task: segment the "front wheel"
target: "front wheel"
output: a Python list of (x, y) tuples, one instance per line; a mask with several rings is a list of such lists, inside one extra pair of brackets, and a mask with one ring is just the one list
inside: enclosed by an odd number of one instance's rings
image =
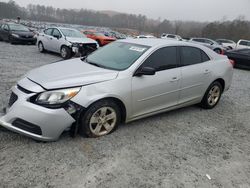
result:
[(44, 46), (42, 42), (39, 42), (38, 44), (38, 48), (39, 52), (43, 53), (44, 52), (45, 52)]
[(218, 103), (221, 97), (222, 93), (222, 86), (219, 82), (215, 81), (217, 82), (214, 82), (210, 85), (205, 94), (203, 98), (201, 103), (201, 107), (205, 109), (211, 109), (215, 107)]
[(66, 59), (70, 59), (72, 55), (71, 49), (69, 47), (65, 46), (64, 45), (61, 49), (61, 53), (60, 51), (61, 55), (61, 57), (66, 60)]
[(104, 100), (97, 102), (90, 106), (88, 110), (85, 113), (81, 120), (81, 124), (79, 128), (79, 132), (81, 135), (85, 135), (88, 137), (93, 137), (91, 138), (103, 136), (108, 134), (115, 130), (115, 129), (118, 125), (120, 123), (121, 117), (120, 109), (118, 105), (114, 102), (110, 100)]

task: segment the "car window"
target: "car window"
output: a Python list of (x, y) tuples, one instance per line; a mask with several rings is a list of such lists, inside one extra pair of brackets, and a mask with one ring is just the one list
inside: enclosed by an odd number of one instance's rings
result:
[(47, 35), (52, 35), (52, 33), (53, 29), (51, 28), (47, 29), (43, 32)]
[(202, 39), (193, 39), (193, 41), (204, 43), (204, 40)]
[(176, 38), (176, 36), (174, 35), (169, 35), (166, 37), (171, 38)]
[(193, 47), (181, 47), (181, 51), (180, 49), (181, 55), (181, 62), (182, 66), (185, 66), (192, 65), (204, 62), (207, 58), (210, 59), (205, 57), (204, 56), (204, 60), (203, 62), (203, 57), (204, 53), (202, 56), (202, 51), (200, 49)]
[(57, 36), (61, 37), (61, 34), (58, 29), (54, 29), (53, 32), (52, 36), (53, 34), (53, 36)]
[(246, 46), (250, 46), (250, 40), (249, 42), (247, 41), (240, 41), (240, 43), (238, 44)]
[(3, 27), (4, 30), (9, 30), (9, 28), (7, 24), (6, 23)]
[(210, 61), (211, 59), (209, 57), (204, 51), (200, 50), (201, 52), (202, 58), (202, 62)]
[(213, 44), (215, 42), (209, 41), (211, 40), (204, 39), (204, 43), (209, 44)]
[(64, 36), (68, 37), (77, 38), (86, 38), (86, 35), (77, 30), (74, 29), (62, 28), (60, 29)]
[(145, 67), (150, 67), (155, 68), (156, 71), (160, 71), (168, 69), (175, 68), (177, 67), (177, 47), (165, 47), (158, 50), (151, 55), (146, 60), (143, 64), (142, 66)]

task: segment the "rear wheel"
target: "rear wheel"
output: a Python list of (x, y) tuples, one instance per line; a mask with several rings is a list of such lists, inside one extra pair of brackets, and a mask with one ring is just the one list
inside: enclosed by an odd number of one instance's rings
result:
[(71, 58), (72, 54), (71, 49), (69, 47), (65, 46), (64, 45), (61, 49), (61, 53), (60, 51), (61, 55), (61, 56), (63, 59), (67, 59)]
[(218, 103), (221, 97), (223, 90), (222, 91), (222, 86), (219, 82), (215, 81), (217, 82), (214, 82), (210, 85), (205, 94), (201, 103), (201, 107), (205, 109), (211, 109), (215, 107)]
[(38, 44), (38, 48), (39, 52), (43, 53), (44, 52), (45, 52), (44, 46), (42, 42), (39, 42)]
[(81, 124), (79, 129), (79, 133), (82, 135), (86, 135), (88, 137), (98, 137), (106, 135), (114, 131), (116, 127), (117, 127), (121, 120), (121, 114), (119, 106), (114, 102), (111, 100), (104, 100), (97, 102), (90, 106), (90, 107), (85, 113), (81, 120)]

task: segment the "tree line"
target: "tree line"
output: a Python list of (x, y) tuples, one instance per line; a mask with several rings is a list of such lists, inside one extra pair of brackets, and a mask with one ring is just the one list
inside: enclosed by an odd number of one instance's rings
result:
[(155, 20), (149, 19), (145, 16), (141, 15), (118, 13), (113, 15), (109, 15), (105, 13), (101, 12), (84, 9), (62, 9), (51, 7), (52, 6), (34, 5), (30, 4), (25, 8), (20, 6), (12, 0), (8, 2), (0, 2), (0, 18), (7, 18), (11, 19), (19, 17), (23, 19), (37, 21), (42, 21), (64, 23), (76, 24), (90, 26), (96, 26), (116, 28), (127, 28), (136, 30), (140, 33), (152, 33), (159, 36), (163, 33), (167, 33), (178, 34), (184, 37), (198, 37), (221, 38), (226, 38), (234, 40), (237, 40), (241, 38), (250, 39), (250, 22), (245, 20), (243, 17), (239, 17), (232, 21), (220, 21), (208, 23), (208, 22), (180, 21), (170, 21), (166, 19), (162, 20), (161, 19)]

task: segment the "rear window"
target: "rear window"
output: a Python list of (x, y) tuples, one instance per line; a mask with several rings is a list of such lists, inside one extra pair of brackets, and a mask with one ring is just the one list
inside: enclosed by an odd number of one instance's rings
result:
[(246, 41), (240, 41), (240, 43), (238, 44), (246, 46), (250, 46), (250, 42)]
[(166, 37), (171, 38), (176, 38), (176, 36), (174, 35), (169, 35)]
[(191, 65), (202, 63), (210, 60), (210, 59), (207, 54), (198, 48), (192, 47), (181, 47), (181, 62), (182, 66), (186, 66)]
[(202, 39), (193, 39), (193, 41), (204, 43), (204, 40)]

